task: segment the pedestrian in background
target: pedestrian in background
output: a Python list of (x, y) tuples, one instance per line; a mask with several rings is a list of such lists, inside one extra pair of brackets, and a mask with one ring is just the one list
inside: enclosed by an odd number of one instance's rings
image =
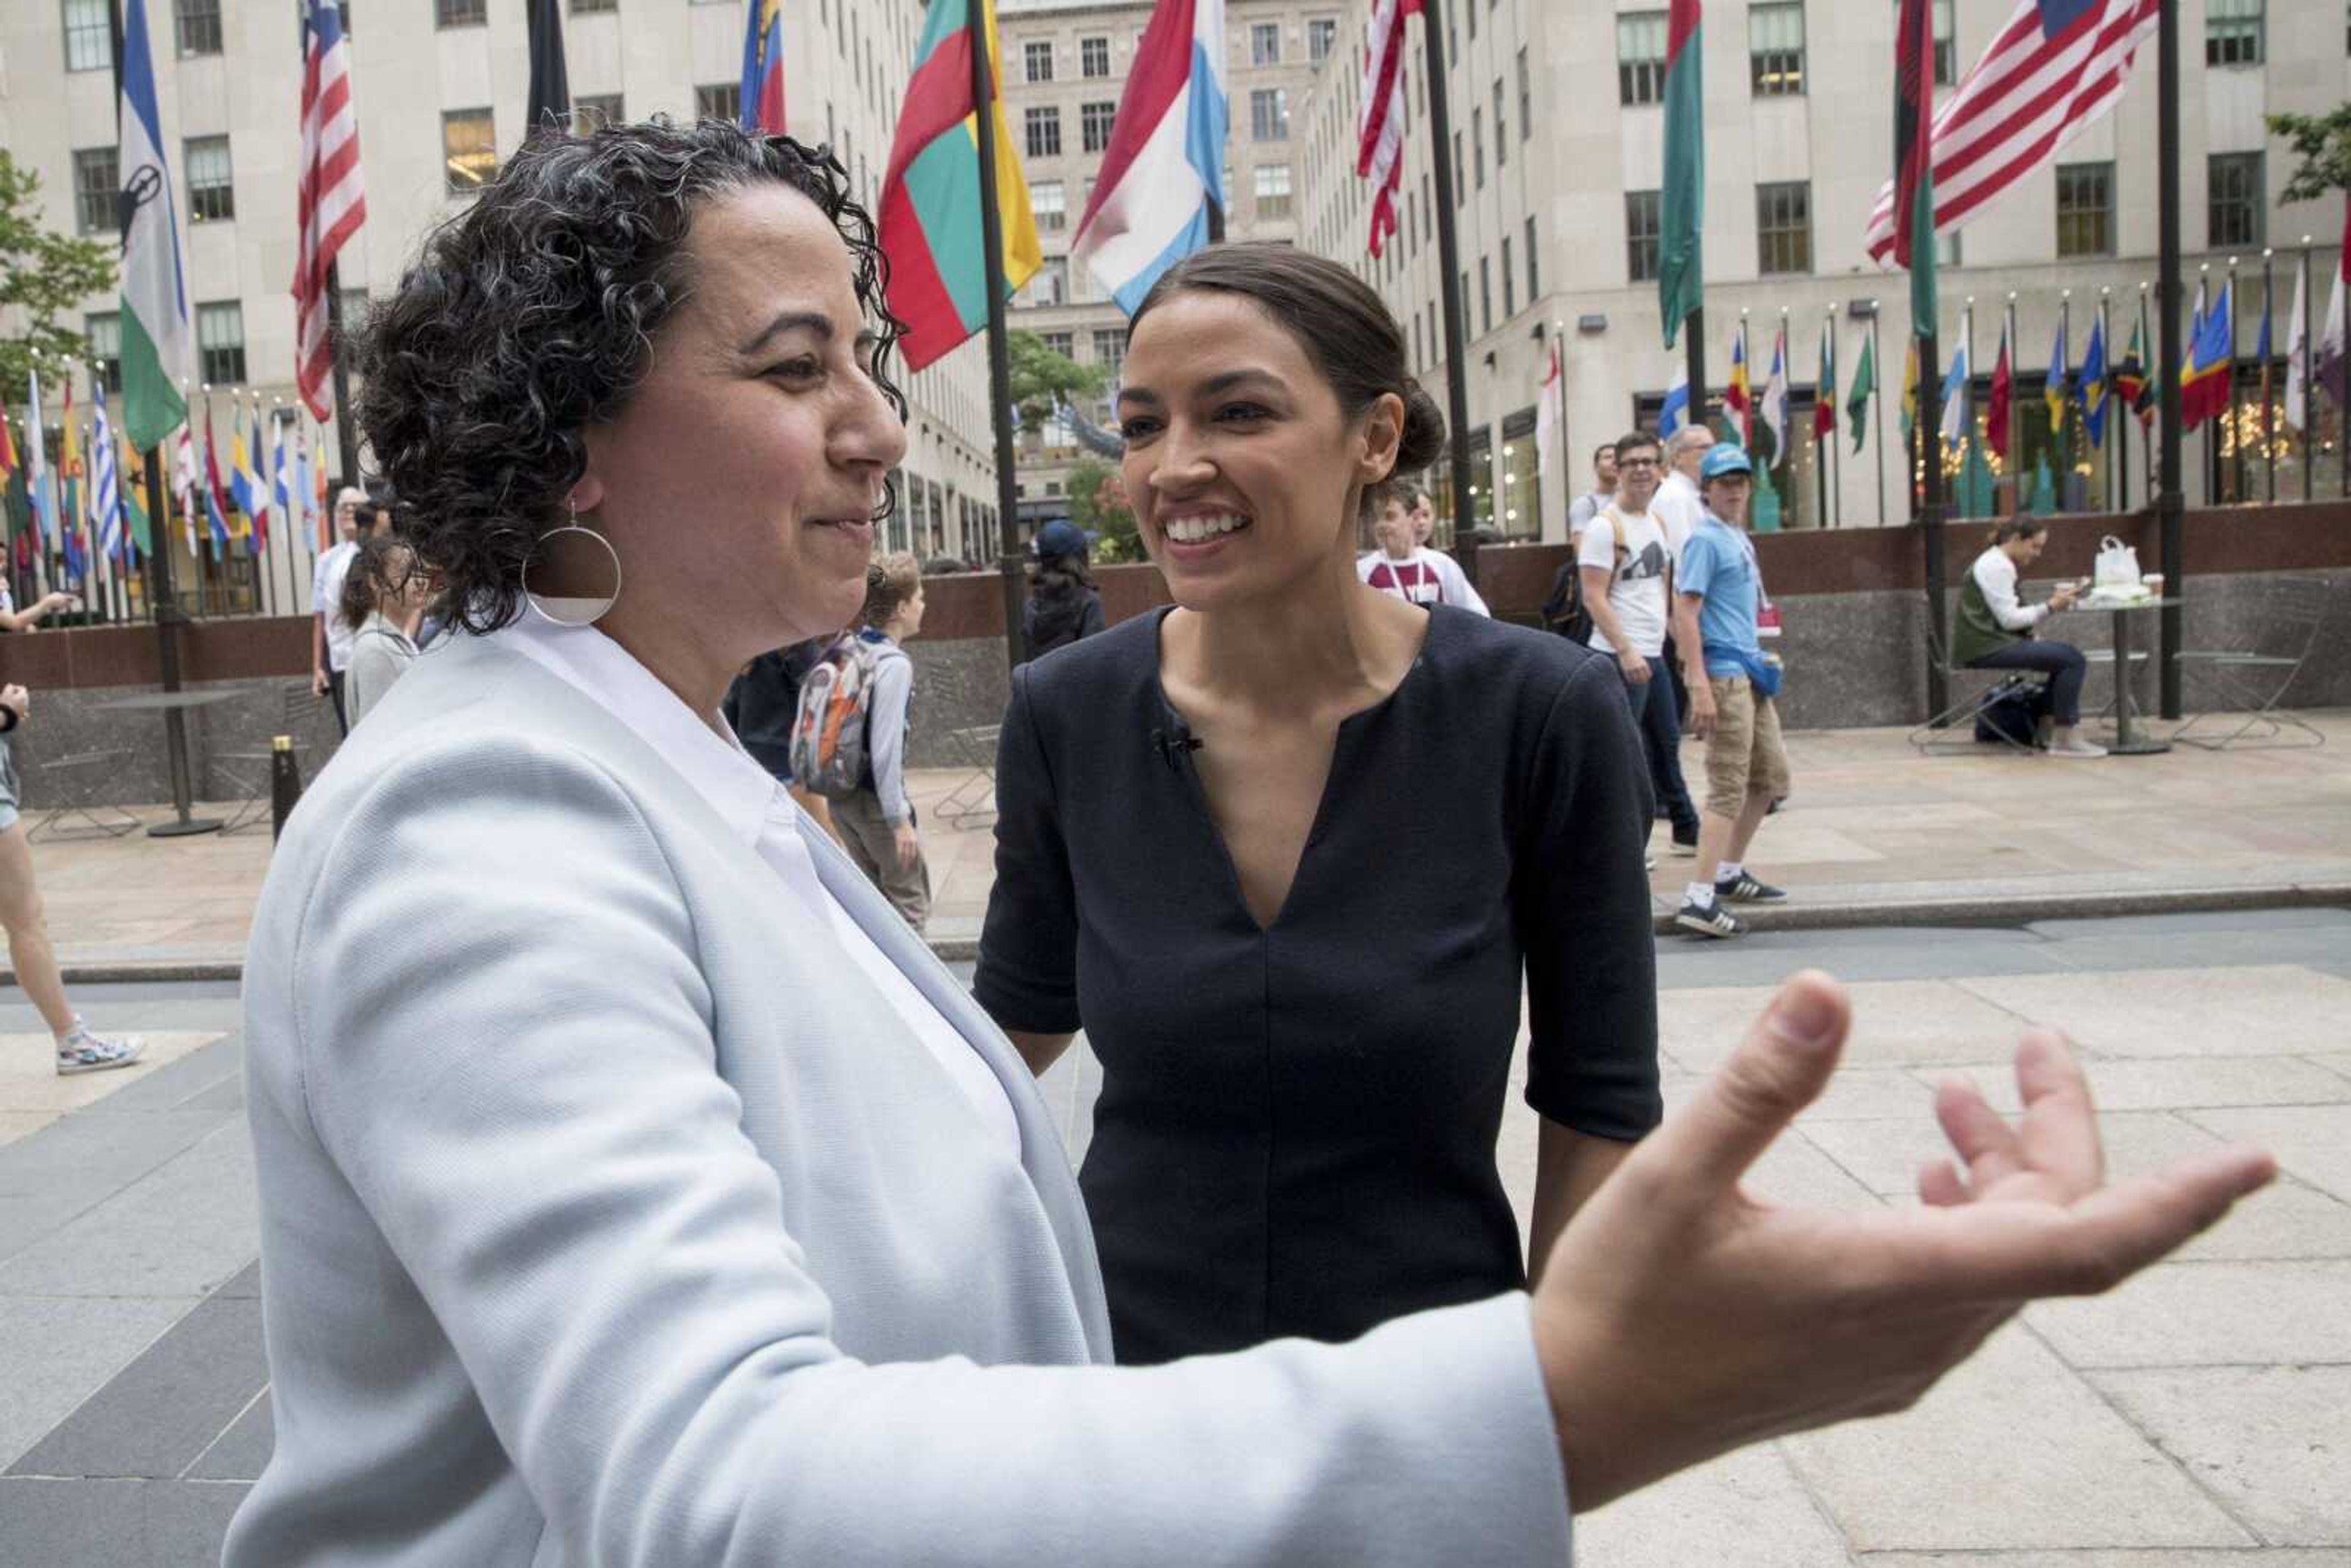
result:
[(1089, 541), (1084, 532), (1067, 520), (1056, 519), (1040, 528), (1034, 540), (1038, 560), (1031, 572), (1029, 593), (1024, 607), (1023, 628), (1027, 656), (1031, 659), (1102, 631), (1105, 623), (1100, 597), (1089, 572)]
[(2038, 560), (2046, 545), (2046, 524), (2038, 517), (2025, 516), (2004, 519), (1995, 528), (1992, 543), (1975, 559), (1963, 581), (1954, 607), (1950, 645), (1953, 664), (1968, 668), (2034, 671), (2048, 675), (2052, 730), (2047, 749), (2051, 756), (2096, 758), (2108, 753), (2080, 735), (2080, 695), (2088, 666), (2085, 655), (2074, 646), (2033, 636), (2049, 615), (2070, 609), (2079, 597), (2075, 584), (2063, 584), (2042, 605), (2023, 606), (2018, 591), (2019, 569)]
[(808, 673), (820, 661), (833, 639), (815, 637), (760, 654), (737, 674), (722, 703), (721, 713), (747, 754), (788, 789), (793, 800), (838, 839), (829, 801), (794, 781), (790, 758), (792, 730), (798, 716), (800, 691)]
[(1727, 938), (1742, 936), (1749, 927), (1723, 905), (1729, 903), (1777, 903), (1788, 895), (1747, 871), (1744, 858), (1763, 819), (1792, 789), (1775, 699), (1781, 678), (1780, 664), (1761, 653), (1756, 617), (1763, 597), (1760, 567), (1745, 526), (1752, 479), (1752, 464), (1744, 450), (1729, 443), (1715, 445), (1702, 461), (1700, 475), (1706, 513), (1683, 548), (1677, 594), (1683, 622), (1683, 655), (1692, 698), (1692, 732), (1707, 741), (1708, 798), (1701, 821), (1697, 866), (1675, 920), (1678, 926), (1707, 936)]
[(1583, 528), (1614, 498), (1618, 486), (1615, 443), (1607, 443), (1596, 447), (1593, 455), (1594, 479), (1593, 487), (1575, 499), (1571, 506), (1568, 517), (1568, 539), (1572, 547), (1580, 540)]
[(916, 814), (905, 786), (904, 770), (914, 670), (900, 644), (919, 633), (925, 609), (920, 565), (911, 553), (898, 552), (876, 557), (867, 570), (867, 595), (854, 636), (865, 645), (874, 663), (867, 710), (866, 778), (855, 793), (835, 802), (832, 823), (850, 855), (918, 932), (926, 925), (932, 894), (929, 872), (921, 850)]
[(345, 710), (344, 682), (355, 627), (340, 619), (343, 582), (356, 552), (367, 496), (360, 487), (346, 485), (338, 492), (333, 511), (339, 541), (319, 556), (314, 566), (313, 581), (314, 628), (311, 685), (313, 695), (330, 695), (340, 729), (348, 735), (350, 722)]
[(349, 664), (344, 674), (344, 701), (350, 725), (356, 727), (416, 659), (420, 651), (416, 637), (430, 584), (410, 545), (372, 531), (360, 541), (346, 575), (340, 614), (354, 626)]
[(1426, 547), (1421, 519), (1433, 517), (1427, 493), (1405, 481), (1392, 478), (1365, 487), (1365, 506), (1370, 509), (1376, 549), (1356, 559), (1357, 575), (1364, 583), (1422, 607), (1442, 603), (1488, 616), (1491, 612), (1452, 557)]

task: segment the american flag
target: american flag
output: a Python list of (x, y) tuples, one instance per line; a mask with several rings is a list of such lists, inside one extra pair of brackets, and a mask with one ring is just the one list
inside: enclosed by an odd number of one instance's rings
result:
[[(1938, 235), (1962, 226), (1981, 206), (2020, 180), (2054, 161), (2055, 154), (2120, 97), (2138, 48), (2157, 29), (2161, 0), (2022, 0), (1985, 53), (1934, 115), (1931, 137), (1935, 231)], [(1895, 191), (1890, 181), (1879, 193), (1865, 238), (1867, 251), (1883, 265), (1895, 251)]]
[(1384, 242), (1399, 229), (1395, 204), (1402, 183), (1403, 120), (1405, 112), (1405, 19), (1421, 9), (1420, 0), (1377, 0), (1366, 45), (1359, 123), (1358, 178), (1369, 178), (1375, 187), (1369, 235), (1369, 253), (1376, 258), (1383, 254)]
[(328, 337), (328, 277), (337, 253), (365, 219), (355, 114), (350, 95), (350, 57), (336, 0), (307, 0), (304, 14), (304, 65), (300, 118), (302, 141), (298, 206), (299, 246), (292, 291), (297, 306), (297, 382), (304, 402), (320, 422), (333, 415), (329, 391), (333, 351)]

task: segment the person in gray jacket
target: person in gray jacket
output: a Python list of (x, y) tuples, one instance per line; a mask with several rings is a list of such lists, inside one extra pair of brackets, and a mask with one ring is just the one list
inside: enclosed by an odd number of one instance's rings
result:
[(855, 635), (869, 652), (874, 665), (868, 705), (866, 776), (855, 792), (838, 801), (831, 813), (832, 825), (851, 856), (918, 933), (926, 924), (932, 894), (928, 866), (923, 857), (915, 813), (904, 779), (914, 668), (900, 644), (919, 632), (925, 606), (919, 565), (913, 554), (901, 552), (878, 557), (868, 569), (866, 597)]
[[(459, 629), (331, 759), (289, 818), (256, 913), (245, 977), (245, 1049), (276, 1448), (229, 1530), (226, 1568), (376, 1562), (475, 1568), (1020, 1565), (1420, 1568), (1436, 1562), (1557, 1567), (1572, 1554), (1570, 1501), (1585, 1510), (1743, 1443), (1907, 1404), (2034, 1295), (2104, 1289), (2179, 1244), (2272, 1174), (2264, 1156), (2230, 1150), (2107, 1188), (2082, 1078), (2053, 1035), (2025, 1040), (2022, 1132), (1955, 1087), (1941, 1106), (1967, 1175), (1941, 1167), (1918, 1211), (1786, 1212), (1745, 1198), (1738, 1178), (1825, 1082), (1850, 1020), (1833, 981), (1803, 976), (1576, 1214), (1533, 1288), (1397, 1320), (1342, 1346), (1288, 1342), (1155, 1369), (1116, 1369), (1084, 1208), (1049, 1110), (1020, 1059), (944, 965), (728, 734), (717, 712), (728, 678), (755, 654), (850, 622), (905, 440), (873, 229), (831, 153), (712, 120), (533, 138), (424, 246), (370, 325), (357, 413)], [(1333, 506), (1383, 471), (1375, 413), (1357, 412), (1327, 443)]]

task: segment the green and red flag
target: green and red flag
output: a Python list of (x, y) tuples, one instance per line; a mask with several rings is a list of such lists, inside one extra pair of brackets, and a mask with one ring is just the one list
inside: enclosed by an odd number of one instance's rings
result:
[(921, 370), (986, 328), (988, 312), (972, 55), (975, 20), (987, 38), (998, 204), (1001, 224), (1005, 288), (1008, 297), (1040, 268), (1042, 260), (1028, 186), (1006, 125), (995, 15), (990, 0), (930, 0), (885, 177), (878, 226), (880, 246), (887, 259), (889, 308), (907, 328), (898, 343), (910, 370)]
[(1876, 390), (1875, 330), (1871, 337), (1863, 340), (1859, 362), (1845, 402), (1854, 452), (1857, 455), (1864, 450), (1867, 431), (1866, 420), (1871, 398)]
[(1911, 272), (1913, 335), (1930, 336), (1937, 330), (1938, 315), (1935, 252), (1935, 214), (1931, 171), (1932, 79), (1932, 7), (1929, 0), (1899, 0), (1895, 92), (1895, 235), (1893, 252), (1895, 262)]
[(1658, 267), (1662, 329), (1666, 347), (1672, 348), (1683, 321), (1703, 305), (1702, 247), (1704, 172), (1703, 112), (1700, 37), (1701, 0), (1671, 0), (1667, 18), (1665, 93), (1664, 162)]

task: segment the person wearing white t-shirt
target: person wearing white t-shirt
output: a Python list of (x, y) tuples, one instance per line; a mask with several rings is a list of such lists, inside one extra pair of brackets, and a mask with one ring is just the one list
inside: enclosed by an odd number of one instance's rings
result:
[(365, 493), (357, 487), (346, 486), (338, 493), (334, 510), (339, 542), (318, 556), (313, 570), (314, 620), (312, 695), (331, 696), (340, 728), (348, 733), (343, 687), (356, 627), (344, 621), (340, 612), (345, 580), (356, 551)]
[(1705, 513), (1697, 481), (1698, 465), (1714, 442), (1711, 432), (1704, 426), (1684, 426), (1664, 444), (1665, 472), (1649, 510), (1666, 530), (1669, 549), (1677, 559), (1691, 530)]
[[(1415, 543), (1416, 505), (1406, 500), (1405, 491), (1382, 496), (1374, 517), (1374, 536), (1380, 548), (1357, 559), (1358, 578), (1372, 586), (1422, 606), (1442, 603), (1491, 616), (1488, 606), (1450, 557)], [(1425, 503), (1425, 491), (1417, 498)]]
[(1585, 602), (1593, 623), (1590, 646), (1616, 658), (1643, 739), (1655, 794), (1670, 820), (1675, 853), (1694, 854), (1698, 844), (1698, 819), (1683, 778), (1678, 759), (1679, 721), (1666, 665), (1665, 648), (1671, 612), (1674, 556), (1666, 529), (1651, 506), (1660, 481), (1660, 447), (1654, 437), (1635, 432), (1615, 443), (1616, 497), (1582, 531), (1577, 554)]
[(1571, 503), (1568, 517), (1568, 539), (1572, 546), (1579, 540), (1583, 530), (1614, 497), (1617, 486), (1614, 443), (1605, 443), (1595, 448), (1593, 456), (1594, 487)]

